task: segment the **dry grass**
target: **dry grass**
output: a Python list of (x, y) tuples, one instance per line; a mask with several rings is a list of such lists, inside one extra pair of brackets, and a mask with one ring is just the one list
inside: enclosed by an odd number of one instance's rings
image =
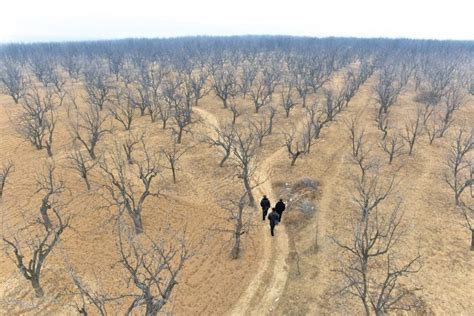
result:
[[(271, 180), (275, 192), (297, 194), (315, 205), (313, 217), (290, 208), (284, 219), (290, 237), (289, 278), (276, 313), (292, 315), (358, 313), (358, 307), (353, 301), (342, 305), (325, 295), (339, 280), (331, 270), (336, 264), (339, 252), (330, 241), (329, 236), (347, 237), (351, 203), (349, 141), (342, 119), (356, 112), (360, 113), (370, 141), (374, 141), (380, 136), (373, 120), (374, 105), (371, 97), (373, 80), (368, 80), (351, 102), (348, 110), (326, 128), (310, 154), (291, 167), (288, 157), (280, 155), (275, 158)], [(210, 233), (210, 229), (218, 225), (224, 225), (223, 212), (216, 202), (217, 198), (240, 187), (232, 178), (232, 167), (219, 168), (215, 150), (199, 143), (199, 135), (208, 132), (204, 124), (196, 124), (193, 135), (184, 135), (185, 145), (197, 145), (181, 161), (177, 184), (172, 183), (170, 171), (165, 171), (159, 186), (167, 196), (148, 200), (143, 214), (145, 231), (155, 231), (166, 221), (178, 229), (187, 226), (190, 240), (198, 246), (198, 254), (186, 266), (169, 309), (179, 315), (223, 314), (233, 306), (256, 272), (262, 247), (259, 229), (255, 229), (246, 237), (242, 259), (230, 260), (228, 236)], [(414, 157), (402, 156), (391, 169), (386, 170), (387, 175), (400, 165), (398, 192), (404, 199), (405, 221), (411, 229), (406, 246), (407, 252), (415, 252), (419, 247), (425, 266), (411, 281), (424, 287), (420, 297), (426, 302), (426, 312), (440, 314), (466, 314), (474, 309), (474, 289), (473, 258), (469, 248), (469, 234), (461, 225), (463, 220), (453, 206), (452, 195), (442, 180), (447, 139), (438, 140), (431, 147), (423, 135), (415, 147)], [(28, 283), (20, 277), (13, 264), (2, 251), (0, 258), (0, 314), (72, 314), (72, 308), (63, 306), (70, 299), (58, 295), (62, 289), (72, 285), (64, 268), (65, 262), (72, 264), (85, 280), (98, 287), (95, 274), (99, 274), (105, 290), (126, 289), (123, 271), (118, 265), (113, 231), (112, 210), (102, 208), (102, 178), (96, 169), (93, 179), (94, 192), (86, 193), (81, 179), (67, 168), (66, 157), (71, 141), (68, 131), (66, 113), (62, 108), (55, 144), (55, 160), (69, 190), (68, 195), (72, 200), (66, 210), (73, 218), (73, 229), (64, 234), (60, 247), (48, 258), (43, 281), (47, 297), (43, 302), (34, 299)], [(11, 121), (18, 109), (8, 97), (0, 96), (0, 161), (9, 159), (15, 162), (15, 170), (7, 186), (2, 211), (2, 233), (8, 235), (22, 222), (22, 214), (33, 216), (39, 198), (34, 192), (35, 174), (46, 162), (46, 153), (35, 150), (18, 136)], [(145, 132), (147, 141), (154, 150), (169, 142), (170, 130), (162, 131), (159, 123), (153, 124), (145, 117), (136, 119), (133, 130)], [(270, 155), (281, 147), (283, 139), (282, 131), (288, 128), (290, 122), (279, 108), (273, 135), (264, 140), (262, 159)], [(408, 89), (393, 110), (395, 121), (402, 126), (407, 113), (414, 112), (413, 91)], [(211, 95), (201, 100), (199, 106), (212, 113), (223, 123), (231, 119), (230, 111), (223, 109), (219, 100)], [(472, 128), (474, 120), (474, 103), (473, 98), (456, 116), (457, 124), (465, 124)], [(117, 124), (117, 132), (98, 147), (103, 150), (125, 135)], [(238, 105), (246, 109), (241, 117), (257, 117), (249, 101), (238, 100)], [(304, 178), (312, 179), (319, 184), (315, 190), (309, 189), (298, 181)], [(298, 106), (291, 112), (292, 120), (298, 121), (305, 112)], [(376, 147), (375, 154), (383, 156)]]

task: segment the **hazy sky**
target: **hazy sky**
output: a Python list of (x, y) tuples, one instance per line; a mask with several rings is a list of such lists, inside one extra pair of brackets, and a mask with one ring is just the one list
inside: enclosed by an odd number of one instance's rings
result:
[(167, 37), (191, 35), (277, 34), (318, 36), (395, 37), (450, 39), (474, 39), (474, 0), (270, 0), (136, 0), (2, 0), (0, 6), (0, 42), (19, 42), (96, 39), (132, 37)]

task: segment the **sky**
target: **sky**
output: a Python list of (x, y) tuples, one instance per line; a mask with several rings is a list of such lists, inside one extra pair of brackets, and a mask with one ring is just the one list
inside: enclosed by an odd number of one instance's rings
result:
[(333, 36), (448, 39), (474, 40), (474, 0), (311, 0), (219, 0), (74, 0), (1, 0), (0, 5), (0, 42), (22, 42), (108, 39), (138, 37), (170, 37), (196, 35), (219, 35), (276, 34), (324, 37)]

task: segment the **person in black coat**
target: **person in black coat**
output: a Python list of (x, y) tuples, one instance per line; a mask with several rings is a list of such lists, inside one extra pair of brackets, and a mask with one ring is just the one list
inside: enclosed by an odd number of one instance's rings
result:
[(279, 223), (279, 216), (275, 209), (276, 208), (272, 208), (272, 212), (268, 215), (269, 223), (270, 221), (270, 226), (271, 236), (274, 236), (274, 230), (275, 226)]
[(282, 215), (286, 208), (286, 206), (282, 199), (281, 199), (276, 203), (275, 208), (275, 209), (279, 216), (279, 220), (281, 223), (282, 217)]
[(265, 220), (266, 217), (269, 209), (270, 209), (271, 205), (270, 200), (266, 197), (268, 196), (264, 195), (260, 203), (260, 205), (262, 209), (263, 216), (263, 220)]

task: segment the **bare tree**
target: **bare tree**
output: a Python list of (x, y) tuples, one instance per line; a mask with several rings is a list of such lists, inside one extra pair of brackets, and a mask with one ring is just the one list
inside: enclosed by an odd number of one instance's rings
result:
[(187, 106), (186, 104), (178, 103), (174, 106), (173, 117), (178, 127), (178, 131), (176, 132), (177, 136), (177, 138), (176, 142), (179, 144), (181, 143), (183, 131), (188, 131), (187, 128), (190, 125), (195, 122), (192, 119), (192, 108)]
[(141, 306), (145, 307), (144, 315), (154, 316), (158, 314), (170, 300), (175, 286), (178, 284), (178, 278), (184, 267), (185, 263), (192, 255), (184, 235), (180, 236), (175, 233), (169, 227), (164, 230), (160, 231), (160, 238), (154, 240), (146, 235), (147, 242), (148, 246), (142, 243), (121, 225), (118, 230), (117, 246), (120, 258), (119, 262), (125, 269), (127, 273), (129, 281), (139, 290), (139, 294), (131, 294), (135, 297), (127, 310), (126, 315), (129, 315)]
[(192, 116), (192, 108), (193, 102), (187, 99), (185, 95), (182, 90), (182, 82), (178, 80), (172, 81), (170, 80), (165, 87), (163, 94), (165, 102), (167, 103), (172, 111), (171, 113), (174, 120), (179, 130), (175, 132), (177, 135), (177, 143), (181, 143), (183, 131), (187, 131), (187, 127), (193, 123)]
[(163, 148), (162, 147), (161, 152), (165, 158), (168, 163), (168, 168), (172, 171), (173, 183), (176, 183), (176, 174), (178, 170), (178, 164), (179, 160), (187, 151), (191, 149), (191, 147), (178, 147), (178, 146), (174, 141), (173, 144), (171, 148)]
[(28, 86), (28, 81), (25, 77), (24, 72), (20, 64), (14, 60), (4, 59), (2, 68), (0, 72), (0, 91), (5, 94), (11, 96), (15, 103), (18, 104), (19, 100), (24, 96), (27, 90)]
[(377, 113), (375, 116), (375, 120), (377, 124), (377, 128), (383, 133), (382, 138), (383, 141), (386, 137), (389, 129), (389, 113)]
[(294, 75), (295, 87), (297, 91), (299, 96), (302, 100), (302, 108), (306, 107), (306, 102), (308, 94), (309, 95), (311, 91), (310, 80), (309, 80), (307, 71), (301, 64), (299, 68), (299, 69), (295, 71)]
[[(16, 235), (7, 238), (3, 235), (3, 241), (10, 247), (13, 254), (11, 258), (15, 263), (20, 272), (24, 278), (30, 281), (37, 297), (41, 297), (45, 294), (40, 283), (41, 272), (46, 259), (56, 245), (57, 245), (64, 230), (69, 227), (70, 217), (64, 218), (61, 212), (61, 204), (57, 201), (51, 201), (52, 195), (57, 195), (63, 192), (65, 188), (61, 180), (56, 180), (54, 176), (54, 167), (48, 164), (48, 169), (46, 175), (38, 176), (39, 191), (46, 192), (41, 201), (40, 210), (41, 218), (37, 219), (31, 223), (27, 223), (26, 227), (18, 229)], [(50, 219), (46, 212), (50, 208), (54, 216), (54, 221)], [(28, 262), (25, 262), (25, 254), (27, 248), (30, 254)], [(18, 235), (21, 232), (27, 232), (27, 234)]]
[(309, 154), (311, 150), (311, 147), (313, 143), (314, 135), (314, 130), (313, 126), (309, 120), (307, 118), (303, 125), (302, 131), (303, 137), (303, 141), (306, 145), (306, 154)]
[(48, 156), (51, 157), (53, 156), (53, 152), (52, 148), (54, 131), (55, 129), (57, 120), (55, 116), (55, 112), (53, 109), (49, 111), (49, 119), (46, 121), (47, 137), (45, 141), (45, 145), (47, 152)]
[[(72, 123), (71, 128), (74, 139), (78, 140), (86, 149), (92, 159), (97, 159), (95, 150), (98, 143), (106, 134), (111, 132), (111, 130), (104, 127), (104, 124), (108, 117), (102, 115), (98, 108), (92, 107), (87, 112), (83, 113), (79, 113), (80, 122)], [(85, 135), (81, 134), (82, 129), (85, 133)]]
[(38, 81), (42, 83), (44, 87), (47, 87), (49, 83), (51, 83), (54, 70), (55, 70), (55, 63), (49, 54), (45, 52), (36, 52), (35, 54), (31, 54), (28, 61), (30, 66), (31, 71), (32, 71), (38, 80)]
[(433, 114), (440, 100), (432, 95), (425, 92), (421, 92), (423, 93), (419, 93), (414, 100), (422, 104), (422, 106), (420, 106), (420, 111), (422, 112), (423, 120), (423, 125), (425, 125)]
[(464, 218), (466, 227), (470, 230), (471, 234), (471, 246), (469, 250), (474, 251), (474, 208), (465, 204), (461, 202), (461, 211)]
[(76, 81), (78, 80), (82, 71), (83, 65), (80, 56), (69, 51), (66, 51), (62, 56), (60, 62), (62, 66), (67, 72), (70, 78)]
[(198, 106), (198, 104), (199, 100), (203, 98), (205, 96), (211, 91), (205, 87), (208, 80), (209, 75), (207, 71), (205, 69), (201, 69), (197, 74), (192, 74), (191, 72), (188, 76), (189, 83), (189, 87), (193, 93), (194, 95), (194, 106)]
[(110, 153), (110, 158), (101, 160), (100, 167), (104, 172), (104, 176), (106, 181), (105, 187), (109, 194), (111, 205), (117, 208), (119, 217), (123, 212), (127, 213), (133, 222), (136, 234), (140, 234), (143, 232), (142, 213), (145, 200), (150, 196), (158, 196), (160, 192), (153, 192), (151, 186), (154, 178), (158, 176), (160, 171), (156, 160), (148, 151), (144, 142), (142, 142), (143, 159), (139, 160), (135, 159), (132, 165), (128, 165), (118, 148), (114, 151)]
[(271, 135), (272, 133), (273, 127), (273, 123), (275, 116), (277, 112), (276, 108), (272, 107), (274, 106), (269, 106), (268, 109), (268, 134)]
[(394, 159), (400, 156), (404, 153), (403, 148), (404, 150), (404, 143), (397, 133), (391, 133), (388, 137), (384, 138), (379, 144), (383, 151), (388, 155), (389, 159), (389, 164), (391, 164), (393, 160)]
[(232, 259), (238, 259), (240, 255), (241, 250), (242, 236), (247, 233), (248, 233), (251, 227), (251, 212), (245, 210), (248, 205), (248, 197), (247, 192), (245, 192), (237, 198), (231, 198), (224, 201), (220, 201), (220, 203), (228, 215), (225, 220), (232, 225), (232, 229), (217, 229), (217, 231), (222, 232), (229, 233), (232, 237), (232, 246), (231, 255)]
[(230, 98), (236, 95), (236, 88), (237, 84), (234, 73), (236, 71), (230, 67), (224, 69), (216, 72), (212, 74), (212, 86), (214, 91), (216, 95), (223, 103), (224, 108), (227, 108), (227, 103)]
[(91, 187), (89, 177), (89, 173), (95, 166), (98, 162), (84, 156), (81, 150), (74, 144), (72, 151), (68, 154), (67, 159), (71, 162), (69, 167), (74, 170), (78, 172), (80, 176), (84, 181), (86, 185), (87, 190), (90, 191)]
[(258, 69), (253, 65), (249, 63), (248, 64), (244, 64), (242, 67), (242, 73), (240, 77), (240, 79), (238, 83), (239, 91), (243, 96), (245, 98), (253, 85), (253, 83), (257, 75)]
[(211, 146), (216, 147), (222, 150), (222, 158), (219, 164), (219, 167), (223, 167), (225, 162), (226, 162), (232, 152), (232, 147), (236, 133), (235, 125), (229, 124), (222, 127), (213, 127), (215, 136), (205, 136), (203, 141)]
[(473, 144), (472, 133), (466, 136), (466, 131), (461, 129), (457, 132), (456, 139), (449, 149), (446, 163), (448, 170), (443, 177), (445, 181), (453, 191), (456, 205), (459, 206), (461, 202), (460, 199), (461, 195), (465, 189), (473, 184), (473, 181), (471, 173), (471, 166), (469, 162), (469, 154), (474, 147)]
[(238, 176), (243, 182), (244, 188), (248, 195), (249, 205), (253, 207), (255, 204), (255, 199), (252, 192), (252, 189), (259, 185), (257, 178), (257, 183), (252, 185), (252, 180), (256, 173), (258, 156), (257, 157), (258, 149), (258, 140), (255, 134), (249, 129), (244, 132), (236, 132), (234, 139), (234, 143), (232, 147), (233, 153), (233, 159), (238, 172)]
[(255, 109), (255, 113), (258, 113), (260, 109), (264, 106), (270, 101), (271, 92), (266, 86), (264, 81), (259, 79), (256, 79), (253, 86), (251, 88), (249, 92), (250, 97), (253, 101)]
[(320, 137), (320, 133), (322, 129), (327, 122), (322, 119), (323, 115), (322, 111), (320, 109), (317, 104), (318, 103), (314, 103), (310, 105), (312, 106), (306, 108), (306, 113), (307, 119), (311, 126), (311, 127), (314, 131), (313, 136), (314, 139), (318, 139)]
[(56, 222), (52, 228), (47, 228), (43, 224), (44, 231), (42, 236), (35, 235), (35, 237), (27, 242), (30, 254), (30, 258), (27, 263), (24, 260), (25, 256), (23, 247), (20, 245), (20, 241), (16, 238), (10, 239), (3, 237), (4, 242), (10, 246), (15, 256), (14, 260), (17, 267), (24, 278), (30, 281), (37, 297), (43, 297), (44, 293), (40, 283), (41, 272), (46, 259), (56, 245), (57, 245), (64, 230), (69, 227), (69, 217), (64, 220), (57, 209), (53, 207), (53, 213), (55, 214), (57, 223)]
[(361, 130), (360, 128), (359, 117), (358, 115), (353, 115), (349, 120), (345, 120), (344, 123), (346, 126), (349, 132), (349, 137), (351, 142), (352, 150), (352, 156), (354, 157), (358, 157), (360, 152), (365, 144), (366, 140), (365, 139), (365, 130)]
[(292, 95), (293, 93), (293, 88), (294, 90), (292, 83), (290, 82), (287, 86), (283, 86), (281, 94), (282, 104), (283, 109), (285, 110), (286, 118), (289, 118), (290, 112), (297, 104), (293, 99)]
[(74, 306), (79, 314), (85, 316), (89, 315), (90, 310), (89, 306), (93, 307), (94, 309), (99, 315), (104, 316), (109, 315), (108, 308), (109, 303), (115, 302), (125, 296), (120, 296), (114, 297), (102, 290), (94, 290), (84, 282), (76, 272), (70, 269), (69, 273), (76, 289), (77, 289), (77, 292), (72, 292), (71, 295), (79, 296), (80, 302), (75, 301)]
[(340, 113), (343, 109), (346, 101), (345, 97), (341, 91), (334, 91), (330, 89), (325, 89), (323, 90), (325, 97), (324, 108), (324, 112), (326, 116), (324, 123), (333, 121), (336, 115)]
[(296, 129), (293, 125), (290, 132), (285, 132), (285, 143), (284, 145), (287, 149), (287, 151), (291, 160), (291, 166), (295, 165), (297, 159), (302, 157), (308, 150), (308, 146), (307, 139), (304, 134), (296, 136)]
[(431, 116), (431, 117), (424, 125), (424, 129), (426, 132), (429, 140), (429, 144), (432, 145), (434, 141), (439, 135), (444, 126), (441, 119), (435, 116)]
[(125, 91), (120, 88), (116, 87), (113, 91), (111, 97), (110, 96), (111, 105), (109, 109), (111, 116), (120, 123), (121, 123), (126, 131), (130, 130), (134, 118), (135, 108), (133, 104), (133, 100), (128, 91)]
[(7, 162), (3, 164), (0, 170), (0, 202), (2, 199), (3, 195), (5, 186), (7, 182), (7, 180), (9, 176), (14, 169), (14, 165), (12, 161), (7, 161)]
[(129, 133), (122, 145), (122, 148), (126, 156), (126, 159), (129, 165), (132, 165), (134, 161), (133, 157), (133, 153), (135, 149), (136, 146), (142, 143), (144, 138), (144, 134), (139, 135), (139, 136), (135, 135), (130, 132)]
[(52, 156), (52, 149), (53, 133), (55, 128), (56, 120), (54, 113), (55, 108), (57, 104), (53, 94), (49, 89), (42, 95), (37, 88), (33, 88), (31, 92), (25, 95), (22, 100), (22, 112), (18, 118), (18, 130), (20, 134), (34, 145), (36, 149), (40, 150), (46, 147), (49, 156)]
[(103, 110), (105, 104), (108, 102), (112, 87), (109, 79), (106, 73), (101, 70), (99, 70), (99, 66), (93, 66), (85, 72), (85, 80), (84, 84), (87, 95), (86, 101), (91, 107), (96, 106), (99, 110)]
[(464, 94), (459, 87), (453, 87), (443, 96), (444, 104), (444, 113), (442, 121), (442, 127), (438, 134), (438, 139), (444, 136), (446, 132), (451, 126), (454, 121), (454, 117), (453, 116), (456, 111), (460, 109), (460, 107), (464, 104), (465, 98)]
[(330, 80), (330, 77), (334, 69), (330, 63), (330, 58), (327, 58), (327, 56), (319, 55), (314, 55), (308, 62), (308, 70), (306, 80), (308, 80), (308, 85), (312, 88), (312, 93), (317, 94), (318, 92), (323, 86), (326, 83)]
[(415, 120), (410, 120), (409, 122), (405, 124), (405, 134), (402, 134), (402, 138), (407, 142), (409, 149), (408, 154), (412, 156), (414, 146), (416, 142), (418, 136), (421, 130), (421, 115), (420, 111), (417, 111), (416, 118)]
[(387, 66), (382, 69), (380, 74), (379, 79), (374, 89), (376, 94), (376, 100), (379, 105), (378, 115), (380, 116), (382, 113), (387, 114), (389, 109), (397, 100), (403, 86), (398, 82), (394, 68), (390, 66)]
[(56, 197), (65, 191), (65, 185), (63, 180), (56, 177), (55, 174), (55, 165), (51, 163), (48, 163), (46, 172), (43, 174), (38, 174), (36, 180), (38, 188), (38, 192), (42, 192), (43, 196), (41, 201), (40, 212), (41, 218), (46, 228), (48, 229), (52, 228), (52, 224), (48, 212), (51, 209), (52, 205), (57, 204), (55, 200)]
[(52, 81), (54, 93), (57, 97), (59, 101), (57, 106), (62, 106), (62, 105), (67, 94), (67, 91), (65, 87), (67, 82), (66, 77), (62, 75), (59, 69), (55, 69), (52, 74), (51, 81)]
[(275, 61), (271, 60), (268, 64), (263, 67), (262, 72), (262, 77), (261, 79), (269, 96), (269, 99), (271, 102), (273, 94), (276, 88), (279, 84), (282, 74), (279, 63)]
[(344, 284), (337, 294), (355, 296), (362, 304), (366, 315), (382, 315), (395, 310), (410, 310), (421, 305), (415, 294), (419, 288), (410, 288), (400, 281), (411, 274), (418, 272), (421, 267), (421, 257), (418, 255), (410, 259), (402, 261), (398, 255), (396, 249), (403, 241), (403, 232), (401, 228), (403, 215), (399, 200), (392, 209), (383, 206), (393, 189), (393, 179), (386, 185), (382, 185), (376, 171), (372, 174), (367, 173), (367, 164), (361, 168), (362, 172), (357, 178), (355, 186), (357, 190), (354, 195), (356, 208), (353, 217), (353, 227), (350, 239), (346, 243), (333, 238), (334, 242), (341, 248), (345, 257), (341, 258), (340, 268), (334, 270), (342, 277)]
[(125, 63), (125, 57), (122, 51), (116, 50), (118, 51), (111, 51), (107, 52), (108, 57), (107, 60), (110, 73), (114, 74), (115, 76), (115, 80), (118, 81), (120, 73), (121, 73)]
[(163, 83), (165, 78), (168, 74), (168, 70), (163, 67), (161, 67), (157, 65), (141, 65), (138, 78), (139, 86), (139, 96), (137, 100), (140, 104), (140, 112), (142, 108), (147, 107), (151, 121), (154, 122), (159, 118), (163, 121), (163, 129), (166, 129), (166, 124), (171, 115), (171, 111), (169, 105), (163, 101), (163, 97), (161, 89), (163, 88)]
[(232, 114), (232, 125), (235, 125), (237, 117), (239, 117), (241, 114), (238, 109), (236, 104), (232, 99), (229, 103), (229, 108)]
[[(159, 116), (162, 122), (162, 128), (166, 130), (168, 120), (173, 116), (173, 113), (172, 108), (169, 103), (163, 102), (156, 100), (155, 102), (154, 100), (150, 109), (154, 109), (153, 112), (150, 110), (150, 116), (154, 115), (153, 113), (157, 113)], [(152, 120), (154, 120), (153, 117)]]
[(440, 99), (446, 94), (449, 89), (449, 87), (453, 81), (456, 71), (455, 64), (450, 61), (446, 62), (438, 60), (429, 63), (425, 68), (424, 71), (423, 85), (422, 88), (422, 93), (429, 95), (434, 104), (439, 103)]
[(261, 146), (263, 145), (263, 141), (265, 137), (270, 135), (269, 125), (268, 125), (266, 120), (264, 120), (266, 119), (262, 117), (256, 121), (250, 121), (250, 124), (252, 128), (254, 134), (258, 140), (258, 145)]
[(355, 95), (358, 90), (359, 89), (361, 84), (366, 80), (364, 72), (366, 70), (362, 69), (359, 72), (358, 76), (356, 76), (350, 69), (344, 76), (344, 82), (343, 86), (341, 90), (341, 94), (343, 97), (345, 106), (347, 107), (349, 103)]
[[(146, 112), (154, 113), (150, 115), (152, 122), (154, 122), (156, 118), (155, 114), (154, 109), (150, 109), (152, 101), (152, 98), (149, 87), (145, 85), (146, 86), (139, 85), (133, 90), (131, 89), (127, 91), (128, 101), (130, 108), (138, 108), (140, 111), (140, 116), (144, 116)], [(119, 101), (116, 97), (114, 101)]]

